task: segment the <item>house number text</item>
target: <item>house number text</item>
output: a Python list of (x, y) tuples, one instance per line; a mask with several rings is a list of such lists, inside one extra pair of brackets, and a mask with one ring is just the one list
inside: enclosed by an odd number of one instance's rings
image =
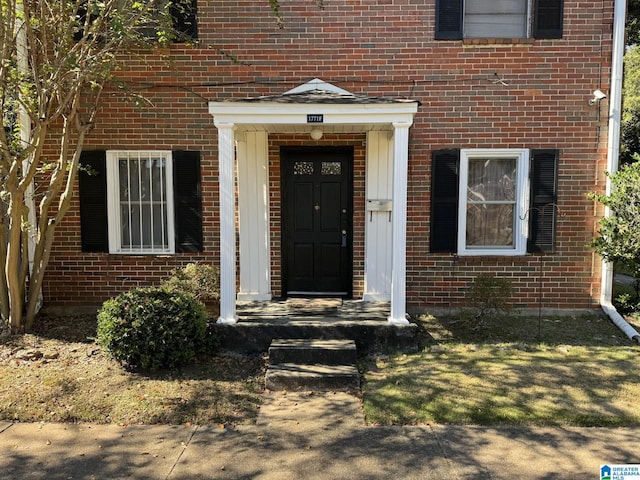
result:
[(307, 123), (323, 123), (323, 114), (307, 114)]

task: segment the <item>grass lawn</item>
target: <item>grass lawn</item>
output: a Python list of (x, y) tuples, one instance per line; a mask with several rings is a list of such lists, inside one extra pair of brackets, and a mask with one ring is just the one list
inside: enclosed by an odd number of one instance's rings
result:
[[(605, 317), (595, 315), (580, 317), (489, 317), (482, 322), (427, 316), (417, 319), (435, 341), (418, 353), (371, 357), (364, 364), (363, 398), (366, 417), (370, 424), (417, 424), (421, 423), (612, 426), (640, 425), (640, 346), (630, 341)], [(95, 316), (81, 315), (73, 317), (43, 317), (35, 334), (0, 338), (0, 419), (23, 421), (55, 421), (129, 424), (194, 423), (207, 425), (249, 423), (257, 417), (264, 386), (264, 357), (222, 356), (201, 357), (193, 366), (149, 375), (123, 369), (92, 341), (96, 325)]]
[(93, 315), (80, 315), (69, 317), (44, 317), (38, 324), (39, 333), (0, 339), (0, 419), (23, 421), (83, 422), (126, 424), (232, 424), (252, 422), (257, 416), (264, 385), (264, 361), (262, 357), (240, 356), (224, 356), (202, 357), (193, 365), (179, 369), (148, 375), (125, 370), (90, 339), (95, 336), (96, 320)]
[(371, 359), (364, 379), (363, 394), (366, 419), (373, 424), (418, 424), (422, 423), (605, 426), (640, 425), (640, 347), (626, 338), (607, 318), (597, 315), (578, 317), (505, 317), (487, 318), (482, 322), (427, 316), (417, 319), (437, 342), (418, 353)]

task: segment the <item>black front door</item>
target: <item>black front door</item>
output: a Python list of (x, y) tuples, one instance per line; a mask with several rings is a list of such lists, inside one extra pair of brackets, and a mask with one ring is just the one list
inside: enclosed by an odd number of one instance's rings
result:
[(306, 295), (350, 297), (352, 291), (352, 263), (352, 177), (353, 149), (340, 147), (308, 148), (281, 147), (282, 188), (283, 256), (283, 291), (286, 296)]

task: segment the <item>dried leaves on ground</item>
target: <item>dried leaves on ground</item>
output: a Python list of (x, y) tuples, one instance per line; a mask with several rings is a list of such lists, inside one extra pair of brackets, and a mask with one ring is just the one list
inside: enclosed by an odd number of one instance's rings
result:
[(0, 338), (0, 419), (23, 421), (59, 421), (127, 424), (184, 423), (213, 424), (250, 422), (257, 416), (264, 382), (264, 359), (256, 356), (201, 356), (193, 365), (175, 370), (158, 372), (151, 375), (125, 370), (93, 342), (96, 326), (95, 315), (50, 315), (40, 318), (34, 334)]

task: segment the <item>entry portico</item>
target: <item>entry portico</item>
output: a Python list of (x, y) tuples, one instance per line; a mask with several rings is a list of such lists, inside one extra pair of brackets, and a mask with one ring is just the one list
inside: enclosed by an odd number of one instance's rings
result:
[[(218, 323), (236, 324), (236, 300), (270, 300), (272, 296), (270, 250), (268, 137), (275, 133), (323, 135), (331, 133), (366, 134), (366, 211), (354, 211), (353, 215), (367, 215), (364, 248), (364, 289), (362, 300), (390, 300), (389, 323), (406, 325), (406, 226), (409, 129), (418, 106), (417, 101), (355, 95), (328, 83), (316, 79), (281, 95), (209, 103), (209, 111), (213, 116), (218, 135), (220, 214), (220, 315)], [(236, 170), (237, 174), (240, 285), (236, 287)]]

